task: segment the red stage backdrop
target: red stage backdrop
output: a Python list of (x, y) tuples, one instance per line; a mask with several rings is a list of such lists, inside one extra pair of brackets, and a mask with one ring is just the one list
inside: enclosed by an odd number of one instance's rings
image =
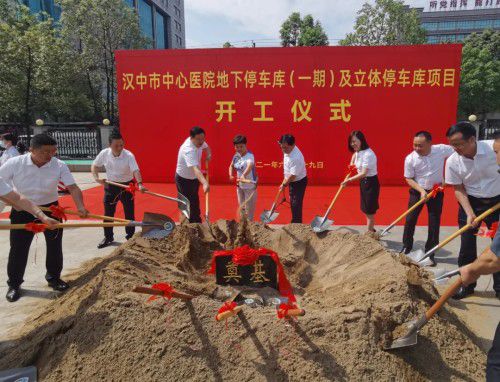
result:
[(350, 154), (347, 150), (347, 136), (351, 130), (362, 130), (379, 160), (379, 175), (383, 184), (402, 184), (404, 158), (412, 149), (412, 137), (416, 131), (424, 129), (432, 132), (435, 142), (445, 142), (445, 130), (455, 122), (460, 72), (461, 45), (418, 45), (413, 46), (347, 47), (241, 48), (177, 50), (120, 51), (116, 52), (120, 124), (128, 148), (135, 153), (146, 181), (173, 182), (178, 148), (186, 138), (191, 127), (199, 125), (207, 131), (207, 141), (213, 152), (211, 170), (212, 180), (218, 183), (228, 183), (227, 169), (233, 154), (232, 138), (237, 134), (247, 135), (249, 149), (254, 153), (260, 182), (277, 184), (282, 179), (282, 154), (276, 140), (284, 133), (292, 133), (307, 162), (310, 184), (336, 184), (345, 174)]

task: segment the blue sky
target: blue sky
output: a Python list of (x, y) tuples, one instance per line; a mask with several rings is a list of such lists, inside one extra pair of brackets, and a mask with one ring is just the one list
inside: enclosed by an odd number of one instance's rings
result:
[[(200, 48), (221, 47), (225, 41), (230, 41), (236, 46), (251, 46), (251, 40), (255, 41), (257, 46), (279, 46), (279, 30), (282, 23), (292, 12), (298, 11), (302, 14), (310, 14), (321, 22), (329, 38), (331, 45), (336, 45), (337, 40), (344, 37), (346, 33), (352, 31), (357, 12), (366, 0), (223, 0), (185, 0), (186, 36), (187, 48)], [(429, 0), (407, 0), (406, 3), (413, 7), (428, 7)]]

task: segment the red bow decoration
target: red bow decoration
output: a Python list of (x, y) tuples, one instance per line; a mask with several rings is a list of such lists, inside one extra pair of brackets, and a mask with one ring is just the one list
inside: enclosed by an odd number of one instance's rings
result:
[(135, 197), (135, 193), (141, 189), (137, 187), (135, 182), (130, 182), (127, 188), (125, 188), (125, 192), (128, 192), (132, 194), (132, 199), (136, 198)]
[(288, 312), (289, 310), (293, 309), (297, 309), (297, 308), (296, 304), (292, 303), (283, 303), (281, 304), (280, 304), (278, 309), (277, 311), (277, 315), (278, 319), (282, 319), (287, 318)]
[(166, 283), (157, 283), (152, 286), (152, 289), (158, 290), (163, 292), (163, 294), (161, 295), (154, 295), (149, 297), (147, 301), (148, 302), (153, 301), (161, 297), (161, 298), (165, 298), (169, 300), (172, 298), (172, 294), (174, 291), (173, 287), (170, 284)]
[(232, 255), (232, 262), (237, 265), (245, 266), (254, 264), (257, 259), (262, 256), (270, 256), (277, 266), (278, 278), (278, 288), (281, 295), (288, 298), (290, 302), (295, 302), (296, 299), (293, 293), (293, 289), (286, 275), (277, 253), (267, 248), (260, 248), (256, 249), (250, 248), (247, 244), (245, 246), (233, 249), (234, 250), (215, 251), (212, 258), (211, 269), (207, 272), (210, 274), (215, 274), (216, 262), (216, 258), (219, 256), (223, 256)]
[(355, 165), (354, 164), (350, 164), (349, 166), (348, 164), (348, 176), (350, 176), (356, 172), (357, 172), (357, 169)]
[(237, 303), (233, 301), (229, 302), (226, 301), (219, 309), (217, 315), (223, 313), (227, 311), (232, 311), (237, 307)]
[(440, 193), (444, 191), (444, 187), (443, 186), (439, 184), (435, 184), (432, 189), (430, 193), (428, 195), (429, 198), (434, 198), (436, 197), (438, 193)]
[(491, 227), (491, 229), (489, 229), (486, 227), (481, 227), (476, 235), (476, 236), (493, 239), (495, 236), (497, 232), (499, 223), (498, 222), (494, 222)]
[(69, 220), (68, 219), (65, 213), (66, 207), (64, 207), (56, 205), (51, 205), (49, 208), (53, 217), (56, 219), (59, 219), (64, 222), (65, 221)]
[(47, 226), (46, 224), (40, 223), (30, 222), (32, 223), (27, 223), (25, 226), (25, 230), (30, 231), (36, 234), (44, 232), (46, 230)]

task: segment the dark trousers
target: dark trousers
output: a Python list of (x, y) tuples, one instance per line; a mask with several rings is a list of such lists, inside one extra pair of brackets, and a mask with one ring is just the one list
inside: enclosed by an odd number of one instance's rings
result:
[[(23, 283), (23, 279), (28, 259), (29, 250), (34, 236), (33, 232), (25, 230), (10, 230), (10, 248), (7, 268), (8, 278), (7, 284), (11, 287), (18, 287)], [(46, 258), (46, 280), (59, 279), (63, 266), (62, 242), (63, 232), (62, 228), (54, 230), (47, 230), (43, 233), (45, 237), (47, 251)], [(13, 208), (10, 215), (11, 224), (25, 224), (33, 222), (37, 219), (27, 211), (17, 211)], [(45, 205), (46, 208), (52, 204)], [(52, 216), (48, 212), (45, 214)]]
[(189, 223), (200, 223), (202, 222), (200, 214), (199, 191), (199, 183), (198, 179), (187, 179), (180, 176), (177, 173), (175, 176), (175, 180), (178, 192), (182, 194), (189, 200), (190, 204), (190, 214)]
[[(440, 221), (442, 210), (444, 197), (444, 193), (437, 193), (436, 198), (431, 198), (425, 203), (419, 206), (409, 214), (406, 217), (403, 236), (403, 245), (406, 249), (411, 250), (413, 246), (413, 243), (415, 228), (418, 218), (425, 204), (427, 206), (428, 214), (428, 235), (425, 247), (425, 252), (426, 252), (434, 247), (439, 243)], [(420, 200), (420, 193), (416, 190), (412, 188), (409, 192), (409, 197), (408, 208), (410, 208)], [(431, 258), (435, 257), (431, 254)]]
[[(461, 243), (458, 260), (458, 265), (461, 267), (475, 261), (477, 257), (477, 239), (475, 235), (479, 231), (479, 226), (474, 229), (470, 229), (464, 232), (461, 236)], [(476, 198), (468, 195), (468, 198), (475, 215), (478, 216), (493, 206), (500, 201), (500, 195), (492, 198)], [(499, 212), (498, 210), (484, 219), (484, 221), (489, 229), (493, 224), (499, 220)], [(467, 224), (467, 216), (461, 205), (459, 205), (458, 222), (460, 228)], [(494, 283), (493, 287), (495, 291), (500, 292), (500, 272), (496, 272), (493, 276)], [(471, 289), (475, 288), (476, 284), (475, 282), (469, 286)]]
[[(104, 206), (105, 216), (114, 217), (116, 209), (117, 203), (121, 201), (124, 211), (125, 219), (130, 220), (135, 220), (134, 203), (133, 195), (129, 192), (125, 191), (123, 188), (109, 184), (105, 184), (104, 201)], [(109, 240), (113, 240), (114, 236), (113, 233), (113, 227), (104, 227), (104, 236)], [(135, 227), (126, 226), (125, 229), (127, 237), (131, 237), (135, 232)], [(131, 181), (127, 182), (120, 182), (121, 184), (128, 185)]]
[(289, 185), (289, 191), (290, 201), (292, 216), (292, 223), (302, 223), (302, 217), (303, 201), (307, 184), (307, 177), (305, 177), (299, 181), (291, 182)]
[(486, 382), (496, 382), (500, 381), (500, 321), (496, 329), (495, 336), (493, 342), (492, 347), (488, 353), (487, 361), (486, 378)]

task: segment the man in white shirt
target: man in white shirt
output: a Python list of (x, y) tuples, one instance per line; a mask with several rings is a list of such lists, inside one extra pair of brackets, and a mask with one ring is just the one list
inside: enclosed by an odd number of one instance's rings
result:
[(6, 133), (1, 136), (1, 138), (0, 145), (5, 149), (1, 157), (0, 158), (0, 166), (4, 164), (7, 160), (13, 157), (20, 155), (19, 152), (15, 146), (17, 143), (17, 137), (13, 135), (15, 134), (10, 133)]
[[(118, 201), (122, 202), (125, 218), (129, 220), (135, 220), (134, 201), (134, 196), (120, 187), (106, 183), (107, 180), (125, 185), (129, 185), (135, 179), (141, 192), (147, 191), (142, 182), (142, 177), (134, 155), (128, 150), (124, 149), (124, 141), (120, 133), (114, 131), (109, 138), (109, 147), (101, 151), (95, 159), (91, 167), (91, 171), (95, 180), (104, 186), (104, 206), (105, 216), (113, 217), (115, 213)], [(113, 227), (104, 227), (104, 239), (96, 246), (100, 249), (109, 246), (114, 240)], [(135, 227), (129, 227), (125, 227), (127, 241), (131, 238), (135, 232)], [(99, 171), (104, 166), (107, 179), (99, 179)]]
[(251, 182), (238, 181), (237, 186), (237, 196), (241, 216), (246, 215), (247, 219), (253, 222), (257, 196), (256, 187), (257, 177), (255, 169), (255, 159), (253, 153), (247, 149), (247, 140), (245, 136), (237, 135), (233, 140), (233, 144), (236, 152), (232, 159), (229, 169), (229, 175), (230, 181), (234, 181), (233, 173), (236, 169), (238, 180), (248, 180)]
[[(448, 145), (440, 144), (432, 145), (432, 135), (426, 131), (420, 131), (415, 134), (413, 142), (414, 151), (406, 157), (404, 165), (404, 176), (407, 183), (410, 186), (408, 208), (410, 208), (420, 200), (426, 198), (428, 193), (431, 191), (434, 185), (442, 185), (444, 181), (443, 177), (444, 165), (447, 158), (454, 153), (453, 148)], [(428, 213), (428, 235), (425, 247), (426, 252), (431, 249), (439, 243), (440, 221), (443, 204), (444, 194), (440, 192), (426, 202)], [(412, 250), (415, 227), (419, 216), (423, 208), (424, 204), (422, 204), (406, 216), (403, 237), (403, 250), (406, 255)], [(430, 259), (435, 266), (434, 255), (431, 255)]]
[(178, 192), (185, 196), (190, 201), (190, 214), (189, 223), (201, 223), (199, 196), (198, 193), (200, 183), (202, 184), (203, 190), (206, 194), (209, 190), (209, 185), (201, 170), (201, 159), (203, 151), (205, 151), (207, 160), (211, 161), (211, 152), (209, 147), (205, 140), (205, 131), (199, 127), (193, 127), (190, 131), (190, 135), (179, 148), (176, 170), (175, 179)]
[(304, 157), (299, 149), (295, 144), (295, 137), (290, 134), (286, 134), (280, 137), (279, 142), (281, 148), (284, 154), (283, 164), (284, 172), (284, 178), (280, 186), (280, 190), (282, 190), (287, 186), (289, 186), (290, 201), (292, 216), (292, 223), (302, 223), (302, 218), (303, 200), (307, 184), (307, 174)]
[[(76, 184), (66, 164), (54, 157), (57, 149), (55, 140), (46, 134), (39, 134), (31, 137), (30, 148), (30, 153), (12, 158), (0, 168), (0, 176), (17, 191), (33, 201), (37, 205), (47, 207), (58, 204), (57, 186), (59, 181), (65, 182), (82, 218), (89, 214), (84, 205), (82, 192)], [(27, 262), (30, 246), (34, 236), (34, 232), (27, 230), (10, 230), (10, 249), (7, 270), (9, 287), (6, 298), (10, 303), (20, 298), (20, 285), (24, 282), (23, 278)], [(62, 237), (63, 233), (62, 229), (44, 231), (47, 248), (46, 268), (47, 272), (45, 277), (49, 284), (54, 290), (63, 291), (70, 287), (60, 277), (63, 266)], [(36, 218), (28, 212), (12, 209), (10, 219), (12, 224), (25, 224), (34, 222)]]
[[(459, 203), (458, 223), (460, 227), (472, 222), (479, 215), (500, 202), (500, 175), (497, 171), (496, 155), (493, 149), (493, 140), (477, 142), (476, 137), (476, 130), (473, 125), (467, 122), (459, 122), (448, 130), (446, 134), (452, 147), (457, 151), (449, 157), (446, 164), (445, 177), (446, 183), (455, 186), (455, 195)], [(474, 229), (469, 229), (461, 235), (461, 244), (458, 261), (458, 266), (463, 266), (475, 261), (477, 257), (476, 234), (478, 230), (477, 225)], [(473, 293), (476, 283), (472, 283), (466, 287), (462, 287), (455, 295), (454, 299), (461, 299)], [(494, 222), (498, 222), (499, 212), (497, 211), (483, 220), (490, 229)], [(493, 274), (494, 284), (494, 289), (500, 296), (500, 272)]]

